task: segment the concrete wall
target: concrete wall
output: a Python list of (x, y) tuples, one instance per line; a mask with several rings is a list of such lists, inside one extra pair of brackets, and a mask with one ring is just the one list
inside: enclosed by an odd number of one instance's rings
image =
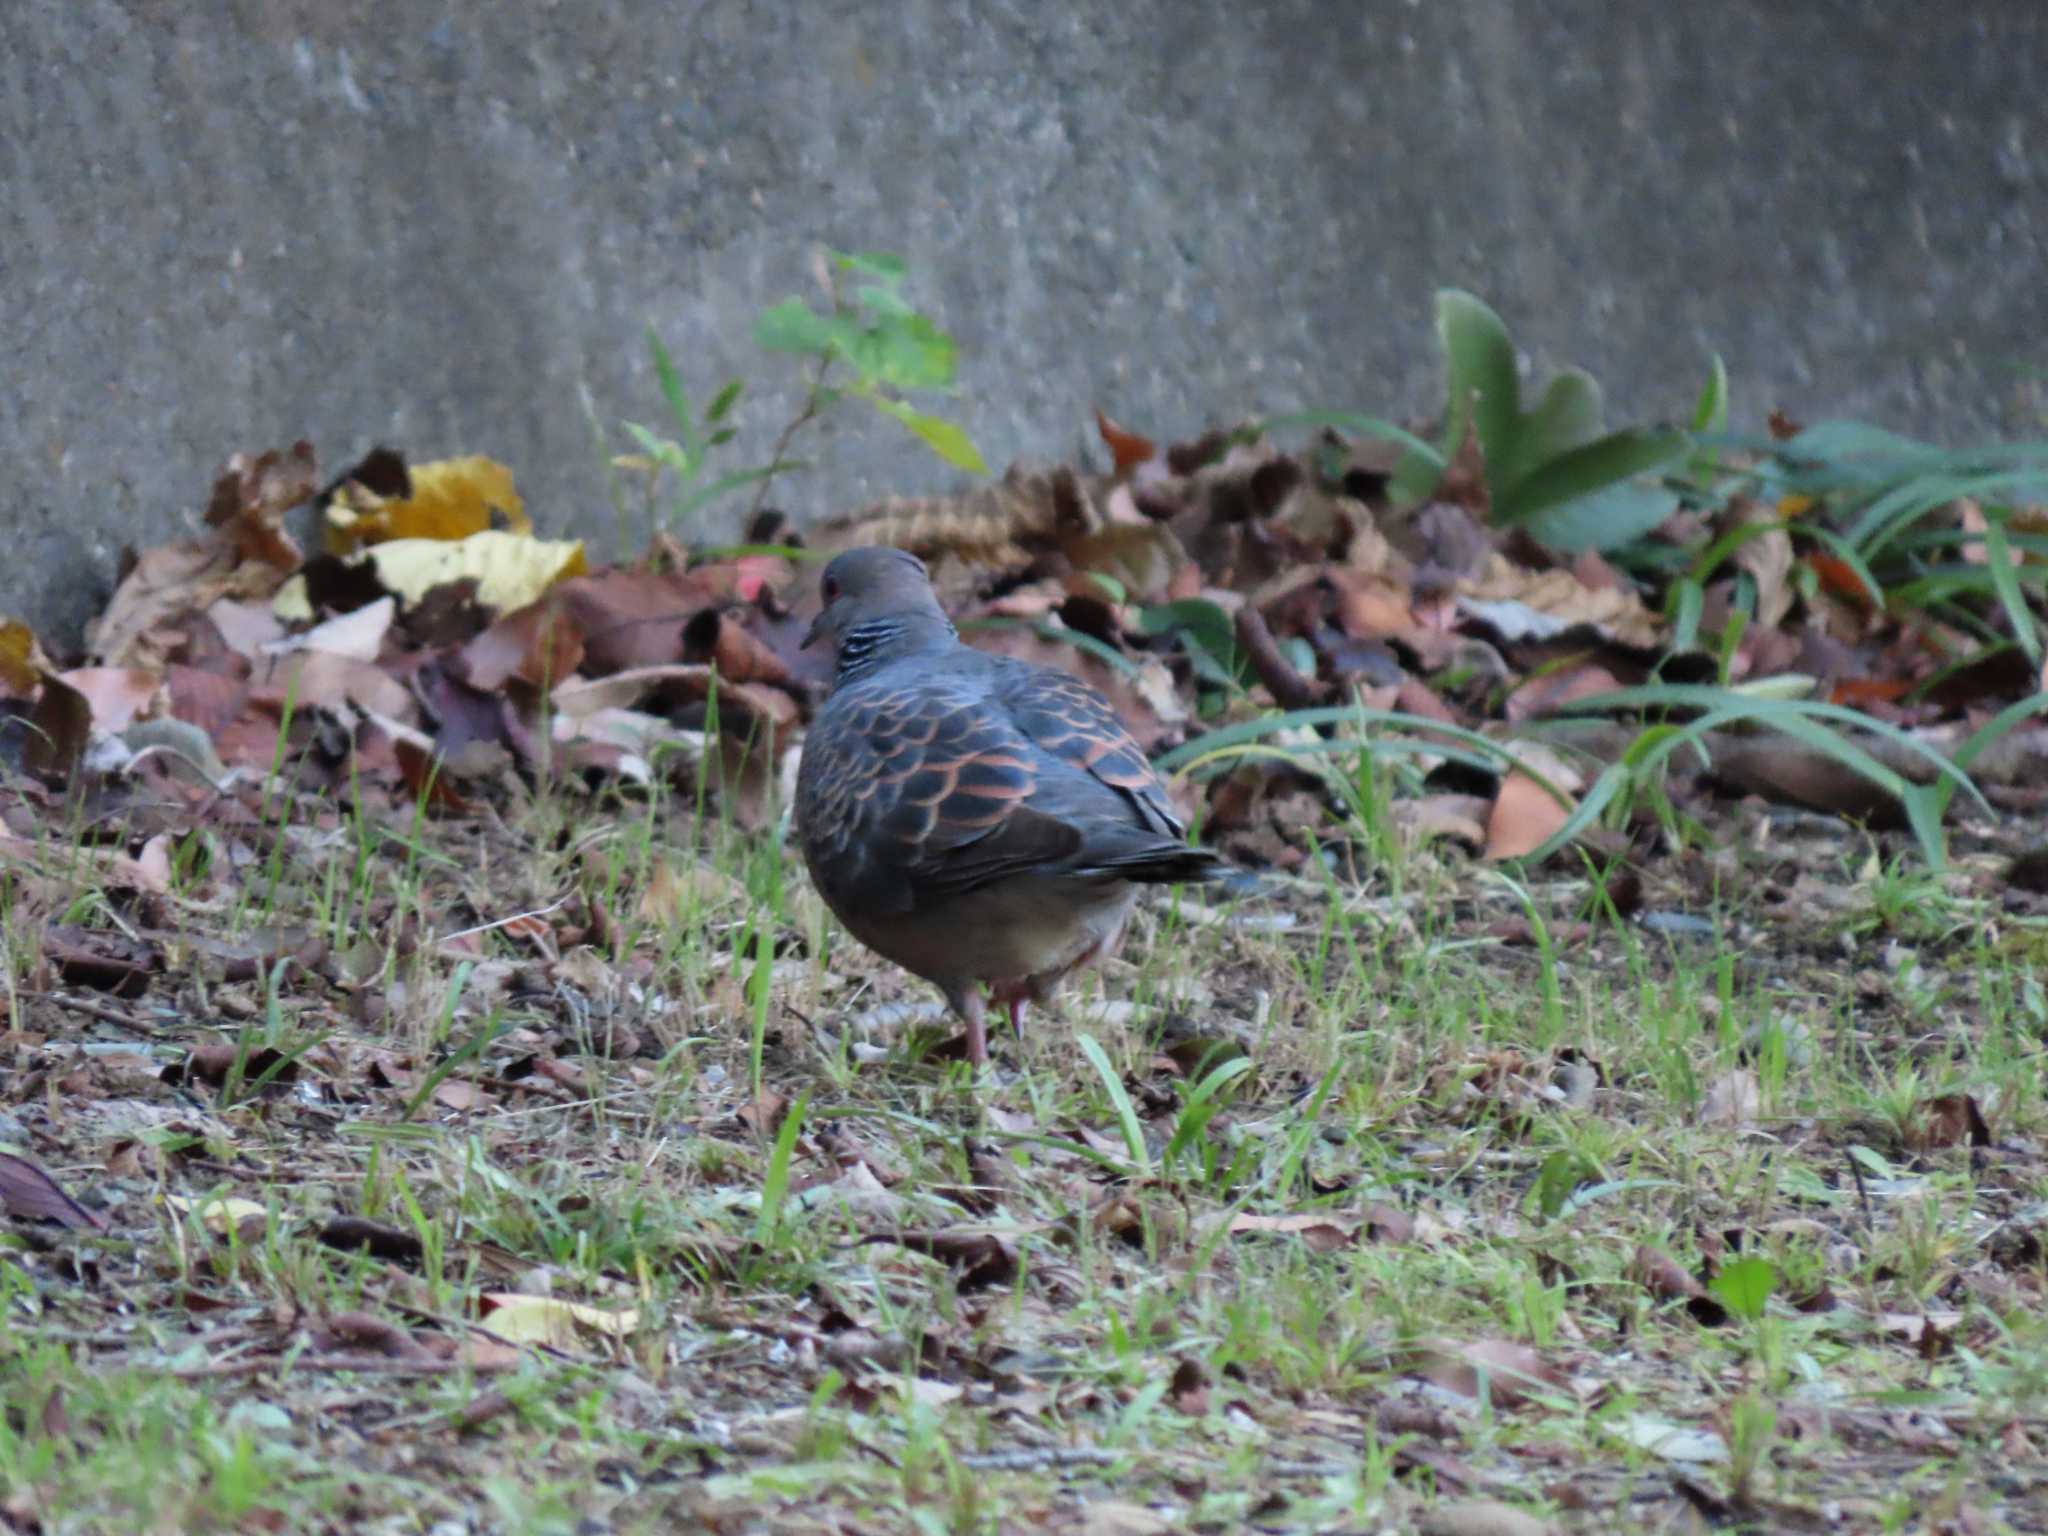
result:
[[(160, 540), (197, 507), (222, 457), (310, 435), (331, 468), (378, 440), (422, 456), (481, 450), (509, 462), (542, 525), (610, 536), (614, 522), (579, 392), (608, 420), (657, 412), (641, 331), (654, 322), (701, 391), (738, 372), (764, 384), (745, 404), (737, 462), (758, 460), (788, 410), (793, 370), (751, 346), (755, 311), (805, 284), (811, 243), (901, 251), (964, 349), (962, 415), (991, 462), (1072, 453), (1096, 401), (1133, 425), (1172, 434), (1261, 407), (1334, 406), (1427, 413), (1441, 389), (1428, 321), (1435, 286), (1469, 285), (1499, 307), (1538, 368), (1582, 361), (1604, 381), (1615, 416), (1672, 416), (1687, 407), (1712, 349), (1728, 359), (1740, 422), (1782, 404), (1797, 415), (1856, 414), (1951, 441), (1990, 431), (2043, 435), (2048, 229), (2048, 7), (2035, 0), (1733, 0), (1679, 7), (1620, 0), (1154, 0), (1057, 6), (1007, 0), (363, 3), (298, 0), (6, 0), (0, 24), (0, 507), (19, 558), (0, 569), (0, 612), (24, 612), (60, 642), (104, 599), (121, 543)], [(813, 446), (826, 469), (777, 493), (799, 515), (950, 480), (894, 429), (854, 419)]]

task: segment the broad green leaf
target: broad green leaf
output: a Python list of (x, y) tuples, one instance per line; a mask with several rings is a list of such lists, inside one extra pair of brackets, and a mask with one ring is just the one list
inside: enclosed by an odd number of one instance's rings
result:
[(1115, 577), (1106, 573), (1090, 571), (1085, 574), (1101, 589), (1111, 602), (1120, 605), (1128, 601), (1128, 593), (1123, 583)]
[(1650, 486), (1618, 485), (1554, 508), (1533, 518), (1527, 525), (1530, 535), (1549, 547), (1572, 555), (1589, 548), (1602, 553), (1625, 547), (1643, 537), (1670, 516), (1677, 506), (1677, 496)]
[(1676, 429), (1623, 429), (1553, 458), (1522, 479), (1507, 496), (1495, 498), (1492, 520), (1501, 527), (1529, 523), (1545, 512), (1606, 490), (1668, 463), (1688, 450), (1688, 435)]
[(904, 403), (872, 395), (875, 406), (897, 420), (923, 441), (945, 462), (970, 473), (986, 475), (989, 471), (983, 459), (964, 430), (954, 423), (923, 413)]
[(1476, 431), (1481, 452), (1489, 468), (1508, 457), (1520, 408), (1514, 351), (1506, 328), (1497, 313), (1477, 297), (1463, 290), (1445, 289), (1437, 294), (1437, 331), (1446, 358), (1450, 387), (1442, 451), (1445, 460), (1454, 458), (1462, 444), (1468, 424)]
[(947, 387), (954, 377), (956, 349), (953, 339), (924, 316), (913, 313), (900, 317), (886, 317), (868, 329), (845, 325), (835, 326), (831, 341), (865, 378), (902, 390), (933, 390)]
[(1539, 1167), (1531, 1189), (1540, 1213), (1545, 1220), (1555, 1219), (1575, 1189), (1597, 1177), (1598, 1168), (1582, 1155), (1570, 1150), (1559, 1150), (1550, 1153)]
[(1851, 420), (1835, 419), (1814, 423), (1781, 445), (1781, 452), (1792, 457), (1836, 462), (1856, 460), (1888, 470), (1940, 462), (1946, 457), (1939, 448), (1866, 423)]
[(894, 317), (908, 317), (916, 312), (894, 287), (877, 284), (862, 284), (856, 290), (856, 299), (879, 315)]
[(818, 314), (799, 298), (791, 297), (761, 312), (755, 323), (755, 341), (766, 350), (799, 353), (816, 353), (833, 343), (835, 327), (831, 318)]
[(1461, 290), (1445, 289), (1437, 293), (1435, 325), (1446, 366), (1447, 392), (1442, 434), (1437, 452), (1432, 457), (1410, 452), (1399, 461), (1389, 481), (1389, 492), (1396, 505), (1409, 505), (1424, 499), (1434, 490), (1447, 464), (1457, 456), (1476, 420), (1481, 451), (1490, 465), (1504, 449), (1519, 408), (1513, 349), (1499, 316), (1475, 296)]
[(1709, 1291), (1728, 1311), (1745, 1320), (1754, 1322), (1763, 1316), (1769, 1299), (1778, 1284), (1778, 1273), (1770, 1261), (1757, 1257), (1749, 1257), (1737, 1260), (1725, 1266), (1708, 1285)]
[(1601, 438), (1604, 428), (1602, 396), (1597, 382), (1583, 370), (1568, 369), (1552, 379), (1534, 410), (1517, 417), (1498, 463), (1489, 458), (1486, 467), (1487, 482), (1496, 500), (1513, 495), (1513, 488), (1531, 473), (1560, 456)]
[(1220, 606), (1208, 599), (1190, 598), (1144, 607), (1136, 617), (1141, 631), (1149, 636), (1178, 635), (1198, 661), (1204, 656), (1213, 663), (1220, 673), (1210, 679), (1222, 686), (1245, 686), (1250, 680), (1249, 664), (1237, 644), (1233, 622)]

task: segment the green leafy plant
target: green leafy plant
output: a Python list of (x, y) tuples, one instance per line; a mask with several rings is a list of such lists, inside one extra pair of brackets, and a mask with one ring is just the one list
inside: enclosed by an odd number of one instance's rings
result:
[(646, 468), (650, 532), (655, 520), (655, 503), (663, 474), (674, 476), (679, 493), (667, 510), (668, 520), (685, 526), (707, 504), (750, 483), (765, 482), (773, 471), (771, 466), (747, 468), (706, 479), (712, 452), (733, 440), (735, 430), (725, 423), (742, 392), (742, 382), (736, 378), (725, 385), (700, 414), (695, 410), (671, 357), (651, 327), (647, 339), (660, 387), (677, 435), (665, 438), (643, 424), (629, 421), (622, 425), (640, 448)]
[[(713, 455), (736, 437), (731, 416), (744, 391), (741, 379), (730, 380), (700, 412), (694, 404), (668, 351), (650, 327), (648, 346), (674, 435), (666, 435), (640, 422), (623, 422), (640, 455), (612, 463), (645, 474), (649, 532), (668, 525), (688, 528), (707, 505), (750, 485), (757, 488), (751, 510), (758, 511), (777, 476), (805, 467), (788, 453), (795, 436), (843, 400), (861, 400), (911, 431), (947, 464), (985, 475), (988, 467), (963, 428), (908, 404), (903, 395), (950, 391), (958, 362), (954, 339), (908, 302), (902, 291), (909, 272), (901, 258), (881, 253), (848, 254), (825, 251), (817, 274), (827, 302), (821, 311), (794, 295), (764, 310), (755, 322), (755, 341), (766, 351), (810, 356), (814, 362), (804, 399), (779, 435), (768, 463), (712, 474)], [(662, 505), (662, 486), (673, 479), (672, 499)], [(846, 375), (845, 382), (827, 382), (835, 374)]]
[[(785, 431), (768, 471), (779, 472), (788, 440), (817, 414), (844, 399), (862, 400), (908, 429), (946, 463), (975, 474), (987, 474), (987, 465), (962, 427), (910, 406), (902, 394), (949, 391), (956, 371), (957, 347), (952, 337), (902, 297), (908, 268), (901, 258), (879, 253), (827, 253), (820, 279), (828, 304), (822, 312), (794, 295), (769, 308), (757, 320), (756, 341), (769, 351), (812, 355), (816, 360), (811, 391), (802, 411)], [(847, 384), (827, 386), (826, 375), (843, 366), (853, 375)]]
[[(1398, 465), (1391, 486), (1397, 500), (1416, 502), (1431, 494), (1469, 436), (1477, 438), (1495, 525), (1524, 528), (1541, 542), (1567, 552), (1608, 550), (1630, 543), (1662, 522), (1677, 506), (1676, 492), (1646, 477), (1675, 465), (1692, 451), (1688, 433), (1668, 427), (1605, 430), (1601, 388), (1584, 370), (1568, 369), (1552, 379), (1532, 408), (1522, 407), (1514, 350), (1504, 322), (1485, 302), (1462, 290), (1446, 289), (1437, 294), (1436, 330), (1446, 361), (1449, 386), (1441, 438), (1435, 453), (1420, 453), (1411, 448)], [(1710, 422), (1725, 412), (1725, 374), (1717, 391), (1711, 383), (1699, 417)]]
[(1729, 1313), (1753, 1324), (1763, 1319), (1769, 1298), (1777, 1286), (1778, 1276), (1775, 1267), (1767, 1260), (1755, 1256), (1736, 1260), (1723, 1267), (1707, 1288)]

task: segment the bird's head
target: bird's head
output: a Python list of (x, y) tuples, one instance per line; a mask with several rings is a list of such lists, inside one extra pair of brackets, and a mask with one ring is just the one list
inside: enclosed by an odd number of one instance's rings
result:
[(954, 630), (937, 601), (923, 562), (905, 550), (881, 546), (851, 549), (838, 555), (827, 564), (820, 579), (821, 611), (803, 639), (805, 649), (820, 643), (830, 645), (842, 674), (884, 650), (954, 638)]

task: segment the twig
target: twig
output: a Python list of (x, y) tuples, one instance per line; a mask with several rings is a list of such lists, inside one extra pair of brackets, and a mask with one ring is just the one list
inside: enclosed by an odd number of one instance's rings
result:
[(161, 1029), (150, 1026), (119, 1010), (93, 1000), (55, 992), (23, 992), (24, 997), (48, 1001), (65, 1010), (77, 1013), (126, 1030), (136, 1035), (153, 1036), (163, 1033)]
[(1327, 686), (1307, 680), (1281, 651), (1262, 615), (1255, 607), (1247, 604), (1238, 610), (1234, 626), (1238, 642), (1258, 677), (1282, 708), (1289, 711), (1307, 708), (1326, 702), (1329, 696)]
[(785, 425), (772, 450), (767, 473), (760, 482), (748, 514), (748, 521), (750, 525), (762, 509), (774, 480), (784, 466), (784, 455), (795, 434), (818, 416), (822, 408), (824, 381), (834, 359), (828, 352), (821, 360), (812, 378), (804, 404), (796, 416)]
[(1348, 1465), (1334, 1462), (1279, 1459), (1270, 1459), (1260, 1464), (1258, 1471), (1277, 1477), (1327, 1477), (1340, 1476), (1356, 1470), (1356, 1464)]
[(566, 895), (541, 908), (515, 914), (490, 922), (439, 936), (433, 942), (437, 944), (445, 944), (461, 938), (483, 933), (529, 919), (544, 916), (562, 907), (570, 897)]
[(1020, 1450), (964, 1455), (958, 1458), (960, 1465), (970, 1470), (991, 1471), (1017, 1471), (1040, 1470), (1054, 1466), (1112, 1465), (1122, 1458), (1120, 1453), (1089, 1447), (1050, 1447), (1034, 1450)]
[[(162, 1374), (180, 1379), (212, 1379), (261, 1374), (267, 1371), (353, 1371), (369, 1374), (424, 1375), (488, 1374), (515, 1368), (517, 1361), (471, 1361), (437, 1358), (428, 1360), (392, 1358), (361, 1354), (329, 1355), (304, 1355), (293, 1357), (277, 1355), (162, 1369)], [(146, 1360), (121, 1359), (102, 1363), (106, 1366), (150, 1370), (159, 1368)]]
[(1859, 1197), (1867, 1231), (1875, 1232), (1875, 1225), (1872, 1207), (1860, 1166), (1853, 1154), (1845, 1152), (1845, 1160), (1851, 1172)]

